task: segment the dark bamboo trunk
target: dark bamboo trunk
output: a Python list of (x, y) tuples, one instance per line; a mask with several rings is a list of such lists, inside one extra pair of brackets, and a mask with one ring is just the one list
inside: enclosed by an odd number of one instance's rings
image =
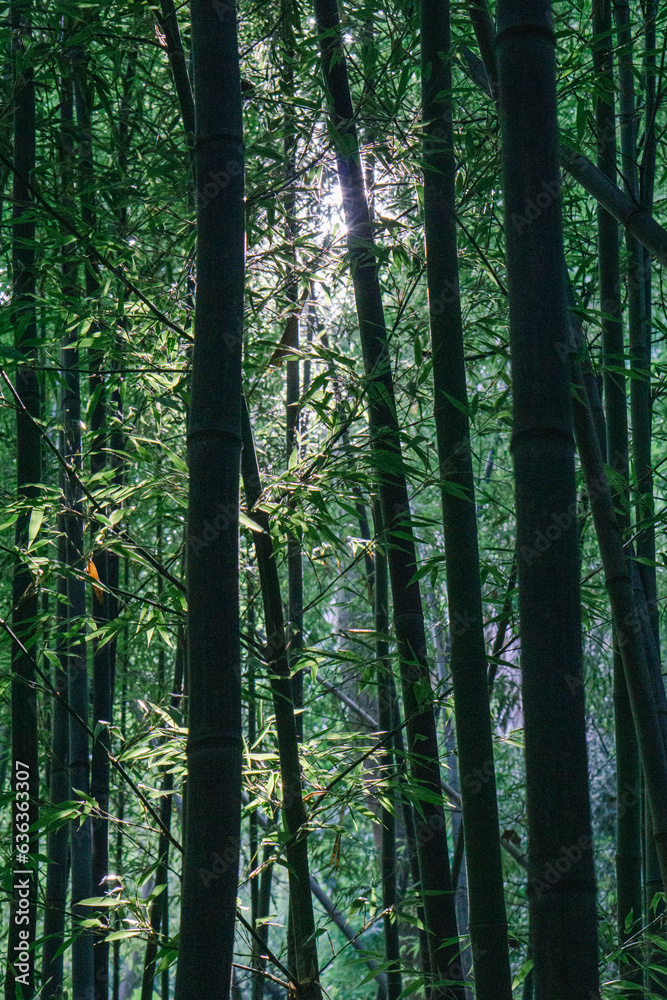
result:
[[(645, 44), (644, 72), (645, 92), (644, 152), (639, 181), (639, 197), (642, 207), (649, 212), (653, 211), (656, 159), (656, 140), (655, 117), (657, 109), (656, 100), (656, 72), (655, 57), (656, 35), (655, 29), (656, 7), (654, 0), (647, 0), (644, 8)], [(653, 553), (653, 557), (646, 555), (650, 563), (639, 564), (657, 648), (660, 649), (659, 619), (657, 595), (656, 566), (650, 564), (655, 558), (655, 534), (653, 484), (653, 476), (649, 442), (648, 454), (649, 466), (646, 488), (649, 495), (646, 501), (648, 520), (637, 542), (637, 550)], [(644, 347), (647, 356), (648, 368), (647, 374), (648, 386), (645, 398), (649, 410), (648, 423), (652, 432), (651, 355), (652, 333), (652, 264), (650, 251), (642, 246), (642, 267), (639, 277), (643, 277), (643, 303)]]
[[(625, 678), (621, 653), (615, 638), (613, 644), (614, 706), (616, 746), (617, 812), (616, 871), (618, 900), (617, 923), (619, 942), (625, 942), (641, 926), (642, 912), (641, 807), (639, 754)], [(622, 321), (618, 225), (613, 217), (598, 204), (597, 211), (599, 282), (602, 317), (603, 379), (607, 431), (606, 456), (621, 486), (613, 497), (622, 531), (627, 525), (628, 483), (628, 439), (624, 345)], [(596, 0), (593, 7), (594, 25), (593, 60), (600, 92), (596, 107), (596, 122), (599, 169), (616, 183), (616, 148), (613, 55), (611, 32), (611, 0)], [(635, 963), (623, 960), (619, 966), (619, 974), (625, 981), (634, 981), (640, 974)]]
[[(83, 632), (86, 614), (84, 546), (81, 492), (77, 482), (71, 477), (66, 489), (67, 561), (71, 574), (68, 581), (69, 621), (70, 636), (68, 654), (68, 686), (69, 706), (73, 713), (69, 720), (69, 769), (72, 794), (79, 792), (90, 795), (90, 779), (89, 764), (87, 648)], [(71, 824), (71, 888), (73, 917), (88, 920), (91, 910), (77, 905), (79, 900), (93, 896), (92, 869), (92, 833), (90, 818)], [(67, 369), (63, 375), (63, 417), (66, 446), (65, 456), (71, 466), (81, 475), (81, 413), (78, 370), (78, 352), (73, 342), (67, 353)], [(73, 1000), (93, 1000), (93, 942), (90, 930), (76, 936), (72, 946)]]
[(269, 675), (273, 698), (282, 786), (282, 808), (289, 839), (285, 847), (285, 855), (289, 870), (289, 887), (291, 934), (290, 947), (293, 955), (295, 983), (298, 1000), (321, 1000), (322, 994), (319, 982), (319, 970), (305, 828), (307, 815), (303, 796), (298, 742), (278, 573), (267, 514), (253, 508), (261, 493), (260, 477), (247, 407), (244, 401), (242, 415), (243, 448), (242, 459), (243, 482), (248, 510), (264, 531), (254, 534), (255, 549), (263, 599)]
[[(393, 701), (388, 637), (389, 629), (389, 582), (380, 502), (376, 499), (374, 507), (374, 518), (376, 537), (374, 567), (375, 619), (378, 697), (378, 717), (379, 731), (388, 735), (379, 760), (383, 778), (387, 785), (384, 793), (392, 802), (396, 797), (393, 789), (396, 777), (396, 764), (393, 752)], [(380, 813), (381, 843), (382, 908), (386, 911), (383, 922), (387, 984), (386, 1000), (397, 1000), (402, 988), (398, 923), (397, 915), (394, 911), (397, 902), (395, 817), (393, 810), (382, 806)]]
[[(667, 705), (661, 664), (644, 588), (637, 563), (632, 561), (631, 568), (638, 629), (642, 637), (652, 688), (652, 698), (657, 710), (659, 726), (667, 754)], [(660, 933), (663, 904), (660, 897), (655, 894), (664, 892), (660, 861), (653, 834), (650, 802), (645, 780), (639, 787), (640, 799), (644, 785), (642, 818), (644, 857), (644, 909), (646, 922), (652, 921), (652, 934)], [(662, 974), (656, 976), (657, 966), (662, 965), (661, 959), (662, 951), (651, 942), (647, 942), (647, 962), (644, 966), (647, 987), (660, 997), (664, 984)], [(628, 791), (625, 798), (630, 799)]]
[[(119, 112), (118, 143), (118, 166), (120, 175), (121, 195), (116, 210), (119, 237), (125, 240), (127, 233), (129, 191), (128, 172), (128, 156), (131, 138), (130, 118), (131, 114), (131, 102), (134, 91), (138, 49), (134, 48), (128, 54)], [(116, 382), (109, 391), (108, 430), (110, 451), (109, 463), (113, 470), (112, 486), (121, 487), (124, 481), (126, 440), (123, 422), (123, 411), (122, 378), (116, 375)], [(118, 616), (119, 606), (118, 591), (120, 580), (120, 557), (116, 552), (109, 550), (107, 556), (108, 611), (111, 622)], [(107, 721), (112, 723), (116, 686), (117, 654), (118, 643), (116, 636), (110, 641), (109, 659), (110, 689), (109, 693), (110, 717)], [(126, 289), (119, 284), (118, 293), (119, 327), (126, 331), (128, 324), (127, 318), (124, 314)], [(112, 359), (112, 367), (116, 369), (122, 364), (123, 340), (119, 331), (115, 338), (115, 355)]]
[[(174, 1000), (201, 1000), (202, 996), (230, 997), (240, 840), (242, 727), (239, 601), (238, 505), (241, 440), (240, 425), (244, 274), (244, 172), (241, 89), (235, 5), (215, 7), (204, 0), (194, 0), (190, 8), (195, 71), (197, 218), (196, 292), (193, 363), (188, 431), (189, 490), (187, 579), (189, 733), (187, 747), (188, 775), (179, 951)], [(207, 193), (212, 180), (223, 173), (229, 179), (212, 199)]]
[[(294, 74), (295, 44), (292, 20), (294, 16), (292, 0), (283, 0), (281, 29), (282, 43), (281, 89), (284, 96), (285, 135), (283, 140), (287, 189), (284, 200), (286, 223), (286, 240), (289, 247), (290, 262), (286, 280), (287, 316), (283, 345), (290, 350), (286, 362), (286, 453), (288, 464), (299, 459), (300, 393), (300, 362), (297, 355), (300, 337), (299, 322), (297, 265), (295, 245), (298, 229), (296, 214), (296, 196), (294, 188), (296, 141), (293, 101), (294, 97)], [(303, 740), (303, 671), (295, 671), (294, 667), (300, 657), (303, 644), (303, 567), (300, 538), (294, 533), (288, 538), (288, 630), (289, 656), (298, 739)]]
[[(590, 410), (581, 400), (586, 398), (583, 392), (575, 403), (575, 425), (578, 446), (593, 514), (618, 643), (622, 654), (627, 687), (635, 726), (651, 814), (653, 835), (663, 880), (663, 887), (667, 888), (667, 722), (664, 689), (660, 698), (656, 692), (657, 658), (645, 605), (643, 613), (633, 588), (631, 566), (623, 550), (622, 539), (614, 513), (612, 496), (604, 468)], [(581, 378), (575, 362), (575, 385), (581, 386)], [(642, 587), (637, 573), (637, 585)]]
[[(645, 105), (643, 154), (640, 176), (640, 201), (645, 211), (652, 212), (655, 180), (657, 139), (655, 118), (657, 110), (656, 95), (656, 26), (657, 6), (654, 0), (647, 0), (643, 6), (645, 51), (644, 60), (644, 97)], [(647, 913), (659, 887), (659, 866), (651, 838), (648, 834), (645, 838), (646, 852), (645, 904)], [(664, 955), (659, 948), (652, 947), (649, 960), (652, 966), (653, 976), (649, 975), (647, 984), (658, 996), (667, 997), (667, 977)], [(650, 252), (644, 248), (644, 301), (647, 330), (646, 335), (650, 355), (652, 316), (652, 281)], [(641, 569), (647, 600), (657, 596), (656, 567), (644, 564)], [(658, 609), (656, 605), (650, 609), (651, 622), (659, 658), (660, 642)], [(665, 925), (665, 903), (661, 900), (657, 902), (656, 916), (660, 916), (660, 923), (655, 929), (663, 934)], [(653, 522), (646, 527), (649, 534), (647, 549), (655, 548), (655, 528)], [(662, 969), (661, 973), (656, 973), (656, 965)]]
[[(633, 467), (636, 478), (637, 497), (635, 507), (636, 553), (644, 561), (638, 567), (653, 624), (656, 646), (659, 647), (657, 592), (655, 565), (655, 539), (653, 487), (651, 452), (652, 422), (650, 332), (647, 293), (650, 297), (650, 255), (632, 235), (626, 233), (627, 268), (626, 279), (628, 310), (630, 364), (633, 375), (630, 384), (630, 403)], [(633, 31), (629, 4), (622, 0), (613, 3), (618, 42), (618, 72), (621, 148), (621, 171), (625, 193), (636, 202), (640, 196), (637, 156), (638, 115), (635, 99), (635, 85), (633, 51)], [(656, 846), (647, 827), (644, 838), (647, 867), (653, 871), (661, 865), (655, 855)], [(651, 184), (647, 175), (648, 186), (642, 192), (647, 197)], [(650, 210), (650, 201), (644, 205)]]
[[(108, 843), (109, 771), (109, 736), (107, 726), (111, 721), (111, 644), (96, 642), (93, 647), (93, 728), (96, 735), (93, 741), (90, 792), (96, 801), (99, 812), (92, 820), (92, 874), (94, 895), (104, 895), (107, 889), (106, 880), (109, 870)], [(89, 57), (80, 45), (69, 49), (73, 70), (78, 144), (78, 176), (82, 218), (89, 232), (93, 232), (96, 224), (95, 185), (92, 140), (92, 108), (94, 93), (89, 66)], [(92, 476), (101, 474), (106, 466), (105, 438), (106, 434), (106, 393), (104, 377), (95, 373), (104, 364), (104, 351), (97, 347), (88, 351), (90, 367), (94, 374), (88, 379), (91, 403), (90, 426), (93, 438), (90, 448), (90, 470)], [(109, 947), (103, 934), (94, 942), (94, 1000), (107, 1000)], [(98, 310), (99, 280), (96, 260), (88, 253), (85, 267), (85, 289), (94, 317)], [(99, 588), (92, 591), (92, 616), (96, 628), (103, 628), (109, 621), (109, 596), (106, 590)], [(94, 566), (100, 581), (105, 585), (108, 581), (108, 563), (106, 550), (93, 551)], [(96, 915), (105, 922), (109, 912), (101, 909)], [(99, 333), (99, 324), (95, 317), (90, 329)], [(93, 545), (99, 525), (92, 524)]]
[[(573, 337), (581, 363), (576, 358), (573, 367), (578, 403), (575, 409), (575, 427), (580, 455), (585, 474), (591, 485), (589, 493), (596, 529), (599, 535), (605, 570), (609, 574), (618, 602), (622, 597), (624, 604), (611, 605), (615, 625), (619, 634), (619, 647), (622, 651), (628, 689), (634, 714), (634, 702), (638, 703), (642, 728), (635, 722), (642, 757), (652, 742), (655, 746), (654, 755), (648, 754), (648, 770), (652, 772), (664, 750), (667, 761), (667, 696), (662, 678), (660, 661), (645, 592), (631, 545), (626, 556), (622, 543), (618, 518), (613, 507), (614, 494), (609, 484), (595, 432), (596, 414), (601, 408), (596, 382), (589, 383), (586, 392), (580, 392), (579, 386), (584, 384), (579, 370), (588, 362), (586, 345), (579, 330), (574, 326)], [(654, 780), (658, 793), (657, 803), (664, 800), (664, 779)], [(666, 849), (662, 846), (658, 851), (664, 858)], [(581, 404), (585, 400), (591, 413)], [(626, 588), (630, 579), (630, 591)]]
[(434, 410), (440, 473), (451, 644), (450, 669), (453, 682), (470, 913), (469, 926), (477, 1000), (512, 1000), (512, 978), (510, 969), (485, 645), (473, 470), (468, 416), (463, 334), (459, 291), (455, 184), (456, 176), (451, 95), (452, 85), (449, 7), (447, 0), (421, 0), (422, 118), (424, 125), (424, 219), (434, 386)]
[[(69, 717), (69, 779), (73, 798), (80, 792), (90, 795), (90, 777), (88, 723), (89, 704), (87, 650), (84, 635), (86, 612), (85, 571), (82, 491), (79, 484), (82, 472), (81, 405), (79, 370), (78, 330), (74, 328), (65, 342), (62, 354), (63, 378), (61, 402), (64, 444), (63, 456), (78, 478), (67, 476), (65, 483), (65, 501), (66, 559), (70, 574), (67, 581), (69, 639), (67, 652)], [(86, 907), (78, 907), (78, 901), (93, 896), (92, 865), (92, 821), (88, 818), (71, 826), (71, 900), (75, 929), (77, 920), (89, 919), (92, 912)], [(93, 940), (91, 932), (87, 930), (76, 935), (72, 945), (72, 982), (73, 1000), (94, 1000), (94, 973)], [(67, 55), (72, 61), (72, 77), (76, 96), (76, 58), (68, 50)], [(75, 294), (75, 276), (70, 272), (67, 277), (69, 295)], [(66, 203), (71, 210), (75, 203), (66, 191)]]
[[(602, 206), (598, 205), (597, 212), (599, 289), (600, 307), (602, 312), (603, 380), (607, 437), (606, 442), (607, 460), (621, 478), (628, 478), (628, 439), (625, 374), (617, 369), (625, 369), (625, 352), (622, 319), (618, 223)], [(593, 57), (597, 85), (600, 91), (596, 104), (596, 128), (599, 169), (615, 183), (617, 170), (613, 57), (611, 30), (611, 0), (595, 0), (593, 7), (594, 24)], [(623, 495), (619, 492), (618, 502), (623, 502)]]
[[(42, 996), (50, 1000), (61, 1000), (63, 984), (63, 954), (57, 954), (64, 940), (69, 866), (69, 830), (67, 824), (47, 835), (47, 853), (49, 860), (47, 871), (46, 906), (44, 922), (43, 981)], [(68, 619), (67, 600), (67, 550), (66, 519), (59, 517), (59, 559), (62, 569), (58, 579), (58, 645), (59, 665), (55, 670), (54, 687), (65, 700), (65, 705), (55, 697), (52, 706), (50, 801), (54, 806), (71, 798), (68, 773), (69, 735), (69, 716), (66, 709), (68, 695), (67, 676), (67, 641), (65, 637)], [(71, 207), (73, 203), (73, 82), (65, 59), (64, 68), (61, 84), (60, 189), (61, 204)], [(70, 250), (65, 252), (63, 263), (63, 296), (68, 306), (76, 293), (75, 276), (76, 267)], [(71, 338), (65, 333), (62, 344), (62, 367), (66, 371), (72, 346)], [(60, 449), (63, 455), (67, 455), (67, 442), (64, 431), (61, 435)], [(61, 485), (64, 498), (67, 490), (66, 478), (63, 474)]]
[[(34, 243), (36, 231), (29, 183), (36, 165), (35, 96), (33, 69), (29, 58), (23, 61), (24, 41), (30, 34), (31, 4), (16, 0), (10, 6), (14, 66), (13, 95), (14, 162), (12, 224), (12, 292), (11, 307), (15, 347), (27, 358), (16, 369), (16, 390), (27, 413), (16, 412), (16, 468), (17, 496), (27, 505), (16, 523), (15, 544), (20, 550), (29, 543), (30, 504), (38, 501), (41, 476), (41, 444), (39, 427), (32, 421), (40, 419), (40, 390), (35, 370), (37, 329), (35, 299), (36, 280)], [(31, 650), (39, 609), (39, 592), (26, 561), (16, 560), (12, 584), (12, 627), (16, 637), (11, 647), (12, 791), (16, 796), (12, 806), (11, 845), (14, 871), (9, 917), (8, 964), (5, 988), (6, 1000), (14, 1000), (14, 996), (33, 997), (35, 989), (33, 946), (36, 932), (37, 868), (38, 838), (27, 831), (38, 819), (39, 761), (34, 661)]]
[[(92, 874), (94, 895), (104, 896), (107, 891), (107, 877), (109, 873), (109, 823), (108, 819), (110, 771), (109, 759), (110, 739), (108, 727), (112, 721), (113, 696), (112, 691), (112, 642), (98, 642), (93, 646), (93, 729), (96, 735), (93, 741), (90, 791), (97, 804), (98, 812), (92, 819)], [(103, 934), (95, 943), (95, 1000), (107, 1000), (109, 984), (109, 946)], [(103, 441), (106, 427), (106, 406), (101, 402), (95, 407), (91, 425), (98, 436), (91, 449), (91, 475), (104, 471), (106, 464)], [(104, 628), (110, 621), (110, 595), (108, 590), (93, 589), (91, 597), (93, 618), (96, 628)], [(107, 586), (110, 581), (110, 560), (107, 552), (100, 549), (92, 555), (100, 581)], [(101, 377), (94, 376), (90, 380), (91, 393), (104, 390)], [(106, 923), (109, 911), (101, 910), (98, 915)], [(94, 363), (97, 368), (103, 364), (103, 357), (96, 357)]]
[[(63, 988), (63, 954), (58, 954), (64, 942), (69, 865), (68, 848), (68, 823), (47, 834), (47, 850), (48, 862), (45, 898), (43, 959), (41, 996), (47, 1000), (61, 1000)], [(52, 705), (50, 783), (49, 794), (50, 805), (55, 806), (70, 799), (70, 790), (67, 765), (68, 749), (67, 675), (66, 641), (63, 636), (67, 625), (67, 578), (62, 572), (58, 579), (58, 595), (60, 599), (57, 609), (57, 652), (59, 661), (55, 668), (54, 687), (65, 703), (54, 697)], [(59, 541), (59, 561), (64, 568), (66, 561), (66, 540), (63, 524)]]
[[(88, 715), (89, 708), (88, 689), (87, 648), (84, 635), (86, 608), (83, 512), (81, 490), (76, 479), (68, 477), (65, 490), (67, 547), (69, 616), (68, 625), (71, 634), (68, 651), (68, 695), (71, 712), (69, 722), (69, 771), (72, 796), (78, 797), (76, 793), (90, 794)], [(81, 440), (81, 406), (78, 368), (79, 357), (75, 330), (64, 356), (62, 404), (65, 445), (64, 457), (80, 478), (82, 471)], [(90, 908), (77, 906), (79, 900), (93, 896), (92, 867), (92, 821), (88, 818), (71, 826), (71, 886), (72, 912), (75, 919), (90, 919)], [(72, 978), (73, 1000), (93, 1000), (93, 942), (90, 930), (77, 935), (72, 945)]]
[[(168, 935), (168, 887), (170, 835), (171, 828), (174, 782), (172, 773), (166, 769), (162, 783), (162, 797), (160, 803), (160, 817), (162, 824), (158, 842), (158, 861), (155, 873), (155, 886), (164, 886), (163, 891), (152, 900), (150, 913), (151, 935), (146, 945), (141, 992), (141, 1000), (151, 1000), (154, 987), (158, 946)], [(177, 642), (174, 672), (171, 688), (170, 704), (171, 710), (178, 711), (180, 704), (183, 679), (183, 646), (181, 642)], [(168, 978), (165, 983), (163, 979), (161, 992), (163, 1000), (167, 1000)]]
[[(119, 660), (120, 668), (120, 687), (119, 724), (121, 733), (125, 734), (126, 720), (127, 697), (128, 649), (128, 630), (126, 626), (122, 635), (122, 643)], [(116, 872), (123, 871), (123, 859), (125, 807), (126, 793), (125, 784), (121, 782), (118, 792), (116, 813), (118, 820), (114, 853)], [(119, 1000), (121, 975), (120, 948), (121, 941), (116, 939), (113, 943), (112, 976), (112, 1000)], [(129, 590), (129, 562), (126, 556), (124, 571), (124, 590)], [(122, 926), (118, 912), (115, 916), (114, 931), (120, 930)]]
[[(655, 541), (651, 444), (650, 334), (647, 319), (646, 298), (646, 272), (643, 248), (633, 236), (626, 235), (628, 266), (626, 280), (628, 299), (630, 362), (633, 375), (630, 384), (630, 405), (632, 436), (633, 463), (637, 482), (638, 501), (636, 505), (637, 555), (645, 559), (655, 561)], [(621, 148), (621, 171), (626, 192), (632, 199), (639, 201), (639, 188), (637, 162), (637, 115), (635, 98), (632, 33), (628, 0), (614, 0), (614, 12), (618, 38), (618, 72)], [(655, 567), (640, 565), (640, 571), (652, 616), (657, 616), (657, 600), (655, 576)]]
[(314, 7), (320, 46), (324, 81), (330, 104), (330, 120), (336, 139), (336, 158), (347, 232), (348, 258), (351, 269), (366, 379), (373, 462), (376, 468), (387, 543), (394, 618), (406, 718), (407, 747), (413, 782), (429, 796), (415, 815), (418, 857), (433, 980), (432, 998), (461, 995), (461, 988), (443, 984), (457, 978), (459, 952), (444, 811), (441, 800), (437, 739), (419, 583), (413, 579), (417, 565), (406, 478), (402, 456), (386, 330), (372, 226), (370, 222), (337, 7), (334, 0), (315, 0)]
[(531, 968), (528, 972), (524, 980), (522, 990), (522, 1000), (534, 1000), (533, 985), (533, 969)]
[[(567, 351), (568, 325), (562, 233), (555, 76), (555, 41), (549, 2), (499, 0), (496, 48), (499, 77), (499, 103), (502, 144), (514, 418), (512, 444), (515, 480), (529, 850), (529, 905), (535, 1000), (587, 1000), (598, 995), (596, 888), (592, 849), (583, 682), (574, 452)], [(526, 208), (537, 199), (542, 211), (528, 222)]]

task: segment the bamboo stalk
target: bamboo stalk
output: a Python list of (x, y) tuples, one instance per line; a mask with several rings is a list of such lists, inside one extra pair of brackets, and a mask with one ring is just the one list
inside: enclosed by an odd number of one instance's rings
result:
[(295, 982), (298, 1000), (321, 1000), (321, 992), (307, 849), (307, 814), (303, 797), (299, 750), (278, 574), (267, 514), (254, 508), (261, 494), (261, 483), (247, 407), (244, 399), (242, 410), (242, 433), (243, 437), (242, 474), (248, 510), (263, 530), (254, 534), (255, 549), (262, 591), (267, 639), (267, 656), (269, 663), (269, 677), (273, 696), (282, 786), (282, 809), (290, 838), (285, 849), (289, 873), (289, 886)]
[(415, 820), (421, 886), (433, 981), (432, 1000), (447, 996), (462, 996), (461, 987), (445, 985), (458, 977), (458, 941), (444, 812), (439, 796), (440, 776), (432, 691), (426, 657), (426, 639), (419, 583), (414, 580), (416, 549), (412, 531), (405, 469), (403, 463), (373, 231), (370, 221), (337, 8), (335, 0), (314, 0), (324, 82), (330, 105), (330, 120), (335, 140), (337, 168), (347, 232), (347, 243), (365, 371), (373, 463), (376, 468), (386, 536), (394, 618), (407, 727), (408, 756), (413, 782), (427, 793)]
[[(529, 911), (535, 999), (588, 1000), (599, 993), (596, 891), (592, 849), (582, 657), (574, 452), (568, 357), (558, 346), (569, 341), (562, 234), (556, 102), (555, 47), (551, 7), (545, 0), (530, 4), (517, 0), (499, 0), (496, 51), (498, 68), (513, 396), (513, 454), (517, 524), (517, 550), (522, 656), (529, 856)], [(523, 226), (527, 200), (548, 189), (551, 193), (544, 210)], [(567, 746), (567, 763), (563, 768), (563, 746)]]
[[(382, 774), (387, 776), (387, 786), (383, 793), (392, 801), (395, 797), (393, 790), (393, 774), (395, 767), (392, 736), (393, 722), (391, 678), (391, 664), (389, 658), (389, 593), (387, 561), (383, 538), (381, 505), (377, 497), (374, 506), (374, 521), (376, 537), (374, 577), (375, 588), (375, 620), (378, 697), (378, 719), (380, 731), (387, 735), (379, 761)], [(381, 845), (382, 906), (385, 914), (383, 923), (387, 982), (387, 1000), (396, 1000), (403, 989), (400, 967), (400, 951), (397, 916), (393, 911), (397, 902), (395, 821), (393, 811), (383, 806), (380, 811)]]
[[(614, 513), (613, 500), (593, 426), (588, 400), (583, 390), (575, 401), (575, 427), (579, 452), (585, 476), (618, 639), (635, 726), (652, 817), (654, 839), (662, 874), (663, 886), (667, 890), (667, 757), (666, 748), (667, 722), (663, 708), (666, 701), (663, 688), (662, 706), (658, 701), (654, 681), (655, 661), (652, 672), (647, 656), (650, 631), (642, 630), (640, 609), (636, 605), (631, 573)], [(573, 361), (574, 386), (582, 387), (578, 363)]]
[[(96, 735), (93, 741), (90, 780), (90, 792), (97, 802), (98, 812), (92, 819), (92, 869), (93, 891), (94, 895), (104, 895), (107, 889), (106, 880), (109, 870), (108, 821), (110, 768), (109, 761), (110, 740), (107, 726), (112, 720), (112, 704), (111, 681), (112, 676), (111, 643), (94, 642), (93, 647), (93, 729)], [(95, 183), (92, 140), (92, 109), (94, 90), (89, 69), (89, 57), (81, 45), (69, 47), (68, 51), (72, 66), (76, 115), (78, 183), (81, 215), (88, 232), (94, 232), (96, 223)], [(101, 474), (106, 466), (107, 407), (105, 378), (96, 371), (104, 367), (104, 348), (94, 347), (89, 350), (89, 389), (92, 406), (90, 425), (93, 437), (90, 448), (90, 468), (92, 477)], [(105, 588), (109, 581), (107, 551), (99, 548), (94, 555), (95, 572), (104, 586), (92, 592), (92, 617), (96, 628), (103, 628), (109, 621), (109, 593)], [(94, 1000), (108, 1000), (108, 986), (109, 946), (103, 933), (94, 943)], [(95, 317), (90, 329), (99, 333), (99, 278), (96, 260), (88, 253), (85, 268), (85, 290)], [(100, 525), (96, 521), (90, 526), (93, 544)], [(109, 913), (99, 909), (96, 916), (105, 923)]]
[[(58, 955), (64, 939), (69, 867), (69, 830), (67, 824), (47, 835), (47, 852), (48, 858), (45, 921), (44, 925), (43, 978), (42, 995), (49, 1000), (58, 1000), (62, 996), (63, 978), (63, 955)], [(69, 741), (69, 723), (65, 705), (58, 699), (54, 699), (52, 713), (51, 749), (52, 753), (50, 800), (53, 805), (71, 799), (68, 771)], [(60, 142), (61, 196), (64, 204), (71, 205), (72, 199), (73, 138), (72, 134), (73, 112), (73, 97), (72, 82), (67, 60), (63, 60), (63, 70), (61, 78), (61, 131)], [(67, 600), (67, 549), (66, 520), (61, 515), (59, 522), (58, 552), (61, 572), (58, 578), (58, 651), (61, 665), (55, 670), (54, 687), (67, 701), (67, 641), (65, 637), (68, 619)], [(71, 252), (66, 252), (63, 261), (63, 292), (67, 298), (74, 295), (73, 277), (75, 270)], [(62, 366), (66, 371), (70, 358), (68, 352), (72, 347), (69, 336), (64, 335), (62, 347)], [(60, 449), (64, 455), (67, 449), (65, 434), (61, 432)], [(61, 469), (61, 488), (64, 496), (66, 488), (66, 476)]]
[(476, 998), (480, 1000), (511, 1000), (512, 992), (489, 696), (474, 486), (458, 268), (451, 60), (450, 17), (448, 0), (421, 0), (422, 117), (424, 129), (424, 220), (434, 392), (434, 411), (440, 475), (451, 649), (450, 666), (453, 688), (468, 886), (469, 924)]
[[(241, 442), (241, 395), (245, 250), (244, 171), (241, 88), (235, 5), (229, 3), (216, 8), (205, 0), (193, 0), (191, 7), (192, 42), (195, 64), (197, 223), (197, 278), (191, 399), (187, 432), (189, 474), (187, 583), (188, 599), (188, 687), (189, 713), (187, 805), (184, 818), (184, 854), (179, 951), (174, 1000), (229, 995), (233, 957), (240, 836), (242, 742), (239, 601), (238, 504)], [(223, 171), (229, 180), (212, 199), (207, 193), (210, 180)], [(213, 538), (205, 531), (218, 512)]]
[[(606, 456), (622, 486), (615, 493), (613, 499), (621, 528), (627, 527), (628, 487), (628, 438), (624, 343), (622, 320), (618, 225), (608, 212), (598, 205), (597, 211), (600, 306), (602, 313), (603, 380), (607, 431), (605, 445)], [(617, 805), (616, 875), (618, 899), (617, 926), (620, 943), (630, 939), (642, 923), (641, 864), (640, 768), (638, 748), (621, 655), (617, 640), (613, 637), (614, 712), (616, 749)], [(593, 7), (594, 25), (593, 56), (599, 94), (596, 107), (596, 125), (598, 141), (598, 167), (615, 184), (617, 165), (616, 149), (613, 56), (611, 32), (611, 0), (596, 0)], [(636, 963), (626, 961), (625, 956), (619, 964), (619, 977), (631, 982), (641, 975)], [(631, 925), (626, 929), (626, 922), (631, 913)]]

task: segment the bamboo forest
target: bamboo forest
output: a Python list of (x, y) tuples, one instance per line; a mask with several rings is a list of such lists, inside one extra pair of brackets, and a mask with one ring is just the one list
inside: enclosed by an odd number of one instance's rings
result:
[(0, 972), (5, 1000), (653, 1000), (667, 997), (667, 164), (667, 0), (8, 0), (0, 25)]

